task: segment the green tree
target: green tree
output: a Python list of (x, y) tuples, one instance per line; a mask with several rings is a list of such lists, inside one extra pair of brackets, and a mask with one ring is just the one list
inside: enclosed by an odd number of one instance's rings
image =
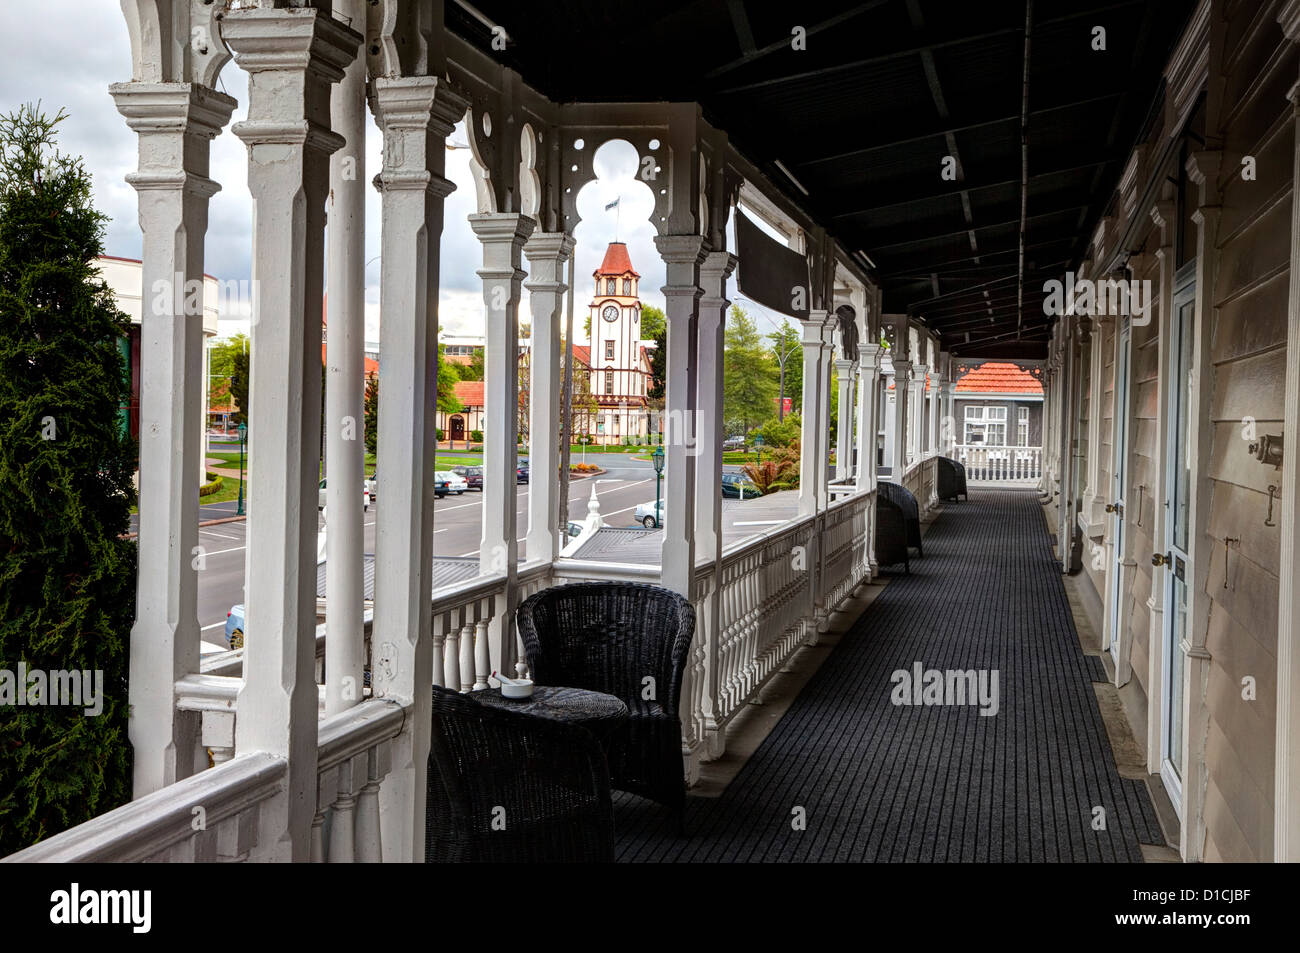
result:
[(125, 539), (134, 492), (135, 446), (120, 428), (118, 410), (129, 395), (126, 366), (118, 349), (130, 320), (116, 308), (114, 296), (95, 270), (107, 219), (92, 206), (92, 181), (80, 158), (58, 153), (56, 130), (65, 113), (49, 118), (30, 105), (0, 119), (0, 541), (0, 668), (13, 672), (24, 662), (28, 672), (83, 671), (102, 674), (101, 712), (89, 717), (81, 706), (16, 706), (11, 698), (0, 702), (0, 855), (10, 853), (127, 802), (130, 795), (130, 749), (127, 735), (129, 635), (135, 610), (136, 546)]
[(450, 414), (463, 410), (463, 404), (455, 394), (455, 384), (461, 379), (454, 365), (445, 358), (445, 346), (440, 344), (438, 348), (437, 371), (437, 410)]
[(650, 377), (647, 388), (647, 397), (653, 402), (662, 407), (665, 396), (667, 365), (667, 330), (665, 326), (659, 332), (655, 339), (655, 348), (649, 350)]
[(642, 340), (658, 340), (666, 331), (667, 324), (665, 313), (657, 307), (647, 304), (643, 304), (641, 309), (640, 336)]
[(251, 411), (249, 384), (251, 379), (250, 346), (233, 354), (231, 361), (231, 370), (230, 393), (240, 411), (232, 417), (233, 421), (249, 424)]
[(224, 404), (236, 368), (236, 357), (242, 354), (247, 348), (249, 340), (246, 335), (239, 333), (229, 338), (216, 341), (210, 349), (208, 386), (209, 400), (211, 404)]
[(726, 326), (724, 344), (723, 417), (729, 432), (748, 432), (755, 424), (771, 415), (776, 388), (771, 362), (755, 323), (739, 305), (733, 305)]
[(368, 376), (364, 397), (364, 404), (365, 444), (367, 452), (372, 455), (377, 454), (378, 394), (378, 379), (372, 374)]
[(784, 397), (791, 399), (791, 413), (801, 413), (802, 401), (803, 352), (798, 328), (787, 321), (783, 321), (781, 328), (767, 336), (771, 343), (770, 358), (778, 376), (778, 397), (779, 395), (780, 362), (784, 354), (785, 365), (784, 382)]
[(762, 425), (750, 433), (749, 438), (751, 443), (755, 435), (762, 435), (764, 442), (765, 448), (783, 448), (792, 446), (799, 440), (801, 432), (801, 419), (799, 414), (787, 414), (783, 422), (775, 416), (770, 418)]

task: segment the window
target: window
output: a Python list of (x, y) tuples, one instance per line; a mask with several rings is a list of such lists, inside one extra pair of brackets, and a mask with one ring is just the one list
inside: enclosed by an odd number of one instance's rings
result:
[(1027, 447), (1029, 436), (1029, 407), (1019, 407), (1018, 412), (1017, 435), (1017, 445), (1021, 447)]
[(1006, 429), (1007, 411), (1006, 407), (983, 406), (967, 406), (965, 410), (964, 443), (969, 444), (980, 444), (988, 446), (1004, 446), (1006, 441)]
[(607, 394), (614, 394), (614, 374), (613, 370), (606, 370), (604, 374), (605, 380), (604, 392)]
[(614, 340), (605, 340), (605, 351), (604, 358), (611, 361), (614, 357)]
[(607, 278), (607, 294), (616, 294), (616, 279), (612, 278)]
[(632, 282), (630, 278), (624, 278), (622, 282), (623, 288), (623, 296), (632, 296)]

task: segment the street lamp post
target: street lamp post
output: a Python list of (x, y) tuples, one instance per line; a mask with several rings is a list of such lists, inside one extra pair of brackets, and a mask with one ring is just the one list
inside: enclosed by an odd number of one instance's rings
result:
[(240, 479), (236, 515), (245, 516), (244, 493), (245, 446), (247, 431), (247, 427), (245, 423), (241, 422), (238, 426), (237, 430), (240, 442)]
[(665, 455), (662, 445), (656, 447), (652, 455), (652, 459), (656, 475), (656, 497), (654, 515), (656, 527), (660, 525), (661, 520), (660, 503), (660, 489)]

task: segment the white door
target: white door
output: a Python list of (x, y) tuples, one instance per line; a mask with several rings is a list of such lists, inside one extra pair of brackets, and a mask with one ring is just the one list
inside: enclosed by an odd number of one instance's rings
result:
[(1193, 576), (1188, 554), (1191, 480), (1188, 452), (1190, 378), (1195, 305), (1194, 284), (1188, 283), (1174, 295), (1170, 345), (1170, 375), (1167, 384), (1169, 429), (1167, 435), (1165, 551), (1162, 558), (1164, 594), (1162, 666), (1162, 712), (1161, 777), (1181, 818), (1182, 812), (1181, 787), (1184, 772), (1183, 757), (1184, 639), (1187, 628), (1189, 584)]
[(1115, 471), (1112, 477), (1112, 501), (1108, 508), (1110, 512), (1112, 549), (1111, 571), (1115, 573), (1109, 630), (1110, 636), (1109, 649), (1113, 660), (1118, 667), (1118, 650), (1121, 628), (1128, 623), (1123, 610), (1125, 591), (1125, 527), (1126, 505), (1131, 349), (1131, 330), (1128, 316), (1121, 316), (1120, 321), (1113, 409), (1114, 421)]

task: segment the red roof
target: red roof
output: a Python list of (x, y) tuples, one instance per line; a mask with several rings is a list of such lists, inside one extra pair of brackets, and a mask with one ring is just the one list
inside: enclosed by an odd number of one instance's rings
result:
[(626, 274), (639, 278), (640, 276), (632, 267), (625, 243), (611, 242), (608, 247), (602, 264), (593, 274), (593, 276), (620, 276)]
[(1023, 369), (1012, 363), (998, 362), (987, 362), (971, 370), (956, 380), (955, 393), (985, 393), (1030, 394), (1043, 395), (1042, 381), (1029, 371)]
[(591, 363), (590, 360), (590, 346), (574, 345), (573, 350), (574, 357), (578, 363), (589, 368)]
[(484, 394), (484, 381), (457, 381), (454, 386), (455, 395), (465, 407), (485, 407)]

